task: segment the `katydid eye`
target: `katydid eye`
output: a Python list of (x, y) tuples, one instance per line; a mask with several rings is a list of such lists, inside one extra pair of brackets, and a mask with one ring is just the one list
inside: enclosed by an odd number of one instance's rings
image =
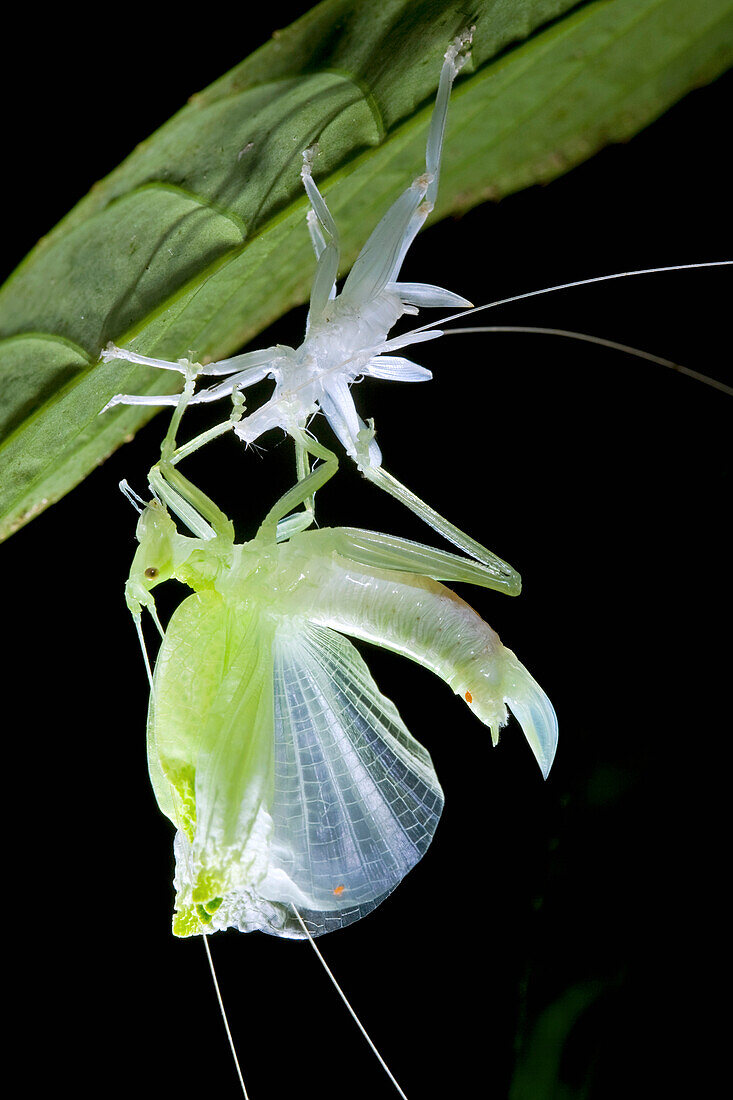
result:
[(145, 569), (144, 574), (146, 578), (153, 579), (158, 576), (159, 572), (158, 568), (152, 566)]

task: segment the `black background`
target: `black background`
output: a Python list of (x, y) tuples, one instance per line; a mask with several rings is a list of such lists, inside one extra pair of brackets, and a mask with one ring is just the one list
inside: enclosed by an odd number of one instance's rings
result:
[[(408, 1096), (595, 1097), (658, 1095), (669, 1080), (705, 1096), (724, 1040), (716, 994), (724, 989), (730, 712), (730, 397), (657, 366), (589, 345), (538, 337), (492, 335), (439, 341), (414, 355), (435, 373), (422, 387), (364, 383), (355, 393), (362, 413), (376, 416), (387, 468), (439, 510), (517, 566), (526, 584), (519, 600), (480, 590), (466, 594), (546, 688), (560, 716), (561, 747), (546, 785), (514, 722), (492, 752), (486, 732), (445, 686), (418, 667), (380, 651), (365, 652), (375, 679), (432, 754), (446, 794), (444, 817), (429, 853), (387, 902), (363, 922), (321, 941), (323, 951)], [(5, 839), (7, 991), (30, 1095), (70, 1082), (76, 1095), (238, 1095), (201, 943), (171, 937), (171, 828), (157, 810), (147, 779), (144, 744), (147, 683), (121, 591), (134, 547), (134, 514), (116, 488), (123, 476), (142, 493), (162, 432), (158, 419), (58, 504), (1, 548), (5, 598), (5, 745)], [(730, 255), (726, 156), (730, 78), (694, 93), (633, 141), (607, 150), (563, 178), (436, 226), (415, 242), (403, 276), (445, 285), (481, 302), (573, 279), (642, 267), (720, 259)], [(126, 23), (26, 22), (5, 68), (4, 272), (8, 273), (44, 231), (183, 102), (309, 5), (286, 4), (256, 25), (241, 13), (164, 24), (148, 13)], [(384, 1078), (306, 944), (229, 932), (210, 941), (251, 1098), (392, 1095)], [(594, 333), (652, 351), (731, 383), (726, 269), (637, 278), (555, 294), (486, 314), (486, 323), (550, 325)], [(292, 476), (290, 449), (272, 438), (263, 457), (245, 456), (233, 439), (207, 449), (186, 471), (236, 517), (244, 538)], [(430, 541), (428, 529), (345, 467), (318, 499), (321, 524), (357, 524)], [(305, 315), (299, 310), (262, 336), (262, 343), (299, 343)], [(181, 597), (172, 585), (160, 600), (167, 614)]]

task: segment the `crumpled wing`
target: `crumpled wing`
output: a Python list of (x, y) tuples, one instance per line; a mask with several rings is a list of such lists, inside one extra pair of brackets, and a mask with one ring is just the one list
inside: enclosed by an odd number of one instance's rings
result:
[(272, 638), (275, 626), (255, 606), (231, 605), (212, 591), (188, 596), (171, 617), (157, 660), (148, 723), (148, 758), (152, 783), (159, 806), (176, 826), (176, 909), (174, 933), (185, 936), (209, 930), (211, 917), (228, 894), (249, 885), (267, 871), (264, 862), (268, 823), (265, 811), (273, 791)]

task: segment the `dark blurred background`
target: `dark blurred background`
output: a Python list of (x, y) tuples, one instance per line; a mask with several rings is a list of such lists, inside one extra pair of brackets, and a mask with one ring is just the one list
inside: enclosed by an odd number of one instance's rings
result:
[[(414, 352), (435, 378), (421, 387), (363, 383), (356, 393), (361, 412), (376, 419), (387, 468), (439, 510), (518, 567), (526, 583), (520, 599), (463, 591), (549, 692), (560, 718), (561, 747), (546, 784), (513, 720), (494, 751), (486, 731), (445, 685), (403, 659), (361, 646), (377, 682), (432, 754), (447, 797), (443, 820), (428, 855), (384, 904), (363, 921), (319, 944), (408, 1097), (479, 1096), (545, 1100), (661, 1095), (671, 1083), (689, 1095), (708, 1095), (725, 1050), (730, 704), (730, 397), (660, 367), (591, 345), (535, 336), (489, 335), (446, 339)], [(77, 489), (0, 548), (5, 591), (5, 772), (9, 997), (28, 1094), (68, 1082), (84, 1098), (114, 1088), (131, 1095), (238, 1095), (201, 943), (171, 937), (172, 829), (154, 805), (145, 762), (146, 679), (122, 590), (134, 547), (135, 515), (116, 487), (123, 476), (142, 494), (164, 427), (158, 418)], [(629, 144), (608, 149), (562, 178), (431, 228), (413, 247), (403, 275), (448, 286), (478, 303), (574, 279), (643, 267), (730, 257), (728, 153), (731, 79), (691, 95)], [(6, 59), (3, 277), (86, 191), (185, 101), (310, 5), (282, 4), (269, 18), (211, 12), (162, 24), (149, 13), (116, 25), (69, 15), (39, 26), (30, 16)], [(210, 941), (251, 1099), (391, 1096), (390, 1087), (306, 944), (230, 932)], [(728, 345), (730, 275), (720, 269), (636, 278), (554, 294), (487, 313), (486, 323), (571, 328), (631, 344), (733, 383)], [(260, 457), (227, 439), (191, 460), (186, 472), (234, 516), (244, 539), (292, 477), (292, 449), (273, 437)], [(318, 501), (321, 524), (354, 524), (432, 542), (429, 530), (345, 466)], [(301, 341), (305, 311), (299, 310), (262, 335), (261, 343)], [(183, 593), (172, 584), (159, 601), (168, 615)]]

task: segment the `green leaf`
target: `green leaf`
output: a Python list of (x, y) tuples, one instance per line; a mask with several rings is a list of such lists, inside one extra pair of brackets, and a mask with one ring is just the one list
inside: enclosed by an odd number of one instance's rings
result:
[[(508, 1100), (532, 1100), (551, 1097), (555, 1100), (580, 1100), (589, 1095), (587, 1067), (583, 1066), (584, 1073), (577, 1074), (580, 1080), (570, 1082), (563, 1080), (564, 1062), (568, 1061), (568, 1048), (574, 1029), (608, 990), (609, 981), (599, 981), (571, 985), (541, 1013), (531, 1033), (525, 1041), (516, 1064)], [(592, 1050), (585, 1057), (592, 1056)]]
[(122, 407), (97, 415), (115, 392), (156, 392), (175, 378), (117, 362), (100, 366), (99, 353), (109, 341), (172, 360), (190, 353), (202, 361), (231, 353), (308, 294), (314, 263), (304, 221), (306, 206), (299, 174), (302, 150), (317, 140), (321, 150), (315, 170), (342, 233), (344, 272), (381, 214), (424, 164), (424, 142), (442, 57), (449, 40), (471, 20), (476, 23), (472, 62), (458, 80), (450, 111), (436, 219), (558, 175), (608, 143), (631, 137), (689, 90), (714, 78), (733, 61), (733, 3), (729, 0), (605, 0), (576, 4), (559, 0), (391, 0), (326, 0), (192, 100), (101, 183), (33, 250), (0, 291), (0, 433), (0, 536), (5, 537), (71, 488), (150, 417), (150, 410)]

